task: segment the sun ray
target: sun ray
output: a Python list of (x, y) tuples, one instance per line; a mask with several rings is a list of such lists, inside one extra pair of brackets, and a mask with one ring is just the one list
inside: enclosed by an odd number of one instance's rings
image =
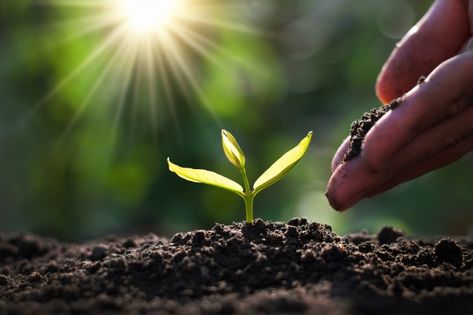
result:
[(164, 58), (162, 53), (160, 53), (160, 46), (154, 43), (157, 53), (155, 53), (155, 57), (157, 61), (158, 75), (161, 81), (161, 86), (163, 90), (164, 94), (164, 101), (167, 105), (169, 112), (170, 112), (174, 127), (178, 125), (178, 121), (175, 106), (175, 100), (172, 92), (171, 85), (168, 74), (165, 69), (166, 67)]
[(84, 99), (79, 106), (71, 121), (68, 124), (68, 126), (65, 132), (66, 134), (70, 132), (79, 120), (89, 104), (92, 101), (93, 97), (98, 91), (113, 68), (117, 60), (121, 56), (121, 51), (127, 43), (122, 42), (118, 48), (113, 52), (111, 57), (106, 63), (103, 69), (99, 75), (90, 88)]
[(159, 112), (157, 108), (157, 98), (155, 85), (157, 81), (157, 77), (156, 76), (154, 59), (153, 54), (153, 47), (151, 41), (146, 42), (145, 58), (147, 74), (147, 81), (149, 97), (149, 112), (151, 119), (151, 126), (153, 129), (153, 134), (155, 135), (157, 134), (157, 130), (159, 118), (158, 116)]
[[(227, 65), (229, 60), (237, 64), (240, 64), (257, 72), (264, 74), (266, 72), (253, 63), (248, 61), (208, 38), (197, 32), (191, 28), (180, 25), (175, 25), (176, 30), (175, 35), (188, 42), (190, 46), (194, 47), (201, 55), (220, 67), (225, 70), (230, 70)], [(224, 59), (212, 56), (215, 55), (221, 55), (226, 57)]]
[(53, 6), (60, 6), (78, 8), (102, 8), (104, 7), (104, 3), (99, 1), (93, 0), (36, 0), (36, 4), (42, 5)]
[(66, 28), (71, 29), (73, 28), (78, 29), (63, 37), (59, 40), (55, 40), (55, 44), (59, 44), (63, 43), (91, 34), (98, 32), (111, 27), (119, 22), (119, 19), (111, 17), (104, 18), (103, 14), (99, 14), (95, 16), (87, 16), (60, 22), (56, 24), (51, 25), (50, 28), (51, 30), (58, 29), (62, 29)]
[(173, 57), (174, 61), (178, 68), (184, 76), (190, 86), (204, 106), (205, 108), (211, 115), (214, 119), (218, 120), (214, 113), (211, 109), (211, 105), (208, 99), (205, 94), (200, 87), (197, 80), (194, 75), (190, 68), (189, 63), (186, 63), (181, 50), (176, 49), (175, 45), (169, 45), (170, 49), (172, 50), (170, 55)]
[(122, 80), (118, 87), (118, 97), (115, 111), (114, 116), (112, 122), (112, 142), (115, 142), (118, 132), (121, 118), (122, 118), (126, 103), (126, 101), (131, 83), (133, 75), (133, 71), (136, 60), (137, 54), (134, 46), (128, 46), (122, 54), (122, 60), (121, 62), (124, 66), (120, 69)]
[(214, 5), (207, 5), (209, 6), (202, 5), (194, 7), (193, 10), (181, 10), (175, 18), (185, 23), (176, 23), (173, 25), (182, 24), (197, 24), (215, 29), (231, 31), (241, 33), (247, 33), (259, 36), (267, 36), (272, 37), (272, 35), (268, 33), (263, 34), (261, 30), (254, 27), (247, 23), (235, 22), (240, 17), (241, 11), (241, 4), (232, 4), (224, 3), (226, 4)]
[(57, 144), (57, 150), (61, 147), (67, 139), (67, 138), (82, 116), (95, 95), (103, 84), (113, 65), (114, 60), (117, 56), (116, 52), (113, 57), (108, 61), (105, 67), (98, 77), (94, 82), (85, 96), (71, 120), (69, 121), (67, 126)]
[(230, 70), (223, 60), (220, 60), (213, 55), (209, 49), (207, 49), (205, 44), (207, 44), (201, 37), (195, 34), (192, 30), (179, 26), (174, 26), (176, 27), (172, 30), (176, 37), (178, 37), (184, 41), (192, 48), (198, 53), (202, 56), (207, 59), (215, 65), (224, 70), (230, 72)]
[(181, 18), (187, 22), (194, 22), (202, 25), (209, 26), (213, 28), (218, 28), (238, 32), (248, 33), (257, 35), (261, 35), (261, 32), (251, 27), (250, 27), (236, 23), (232, 23), (227, 21), (216, 19), (217, 18), (209, 19), (202, 18), (194, 15), (185, 15)]
[[(34, 111), (53, 100), (58, 93), (90, 67), (101, 67), (95, 69), (99, 73), (85, 94), (76, 114), (68, 127), (67, 132), (75, 125), (99, 91), (113, 84), (119, 91), (110, 96), (110, 105), (106, 108), (114, 112), (113, 129), (117, 130), (127, 104), (131, 102), (130, 115), (132, 129), (136, 128), (138, 117), (149, 116), (153, 135), (159, 131), (159, 124), (165, 120), (163, 110), (166, 105), (174, 126), (178, 121), (176, 111), (177, 103), (174, 93), (178, 91), (185, 99), (187, 104), (198, 102), (218, 122), (211, 105), (201, 86), (203, 72), (197, 70), (203, 61), (217, 67), (227, 75), (235, 75), (233, 69), (234, 65), (243, 64), (248, 61), (220, 45), (218, 38), (219, 32), (236, 32), (260, 37), (262, 33), (245, 20), (238, 20), (242, 11), (241, 4), (233, 1), (200, 0), (40, 0), (35, 3), (67, 11), (58, 16), (66, 18), (49, 26), (53, 29), (66, 30), (58, 33), (62, 36), (54, 42), (58, 45), (78, 40), (90, 40), (87, 36), (92, 35), (91, 39), (96, 40), (103, 35), (103, 40), (56, 84), (50, 92), (34, 107)], [(97, 61), (108, 58), (105, 64)], [(109, 80), (112, 72), (116, 78)], [(189, 106), (193, 111), (198, 109), (194, 106)]]
[(120, 36), (124, 29), (117, 29), (99, 46), (74, 69), (53, 88), (42, 100), (35, 105), (34, 110), (35, 111), (37, 110), (49, 101), (62, 89), (68, 84), (88, 66), (96, 60), (121, 37)]
[[(159, 51), (162, 52), (161, 56), (162, 56), (165, 64), (170, 68), (170, 72), (164, 75), (170, 75), (176, 80), (183, 95), (189, 100), (191, 99), (191, 95), (189, 91), (189, 83), (186, 79), (186, 77), (183, 72), (181, 67), (176, 60), (175, 53), (180, 50), (176, 46), (179, 44), (175, 41), (169, 40), (168, 35), (164, 35), (161, 39), (162, 43), (165, 43), (165, 45), (161, 45)], [(165, 46), (166, 49), (162, 48)]]

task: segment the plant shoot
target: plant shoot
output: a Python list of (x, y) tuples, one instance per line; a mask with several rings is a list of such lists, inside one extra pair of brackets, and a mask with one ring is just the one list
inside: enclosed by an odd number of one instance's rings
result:
[(185, 168), (172, 163), (168, 157), (168, 161), (169, 170), (175, 173), (180, 177), (186, 180), (193, 182), (206, 184), (222, 188), (233, 192), (240, 196), (245, 201), (246, 217), (246, 223), (253, 223), (253, 205), (254, 197), (260, 192), (278, 181), (286, 175), (298, 162), (306, 152), (310, 144), (313, 132), (309, 132), (305, 138), (301, 140), (299, 144), (281, 157), (264, 172), (255, 182), (251, 189), (245, 166), (246, 159), (244, 154), (238, 143), (232, 134), (226, 130), (222, 130), (221, 134), (222, 138), (222, 145), (225, 155), (231, 164), (235, 166), (240, 171), (243, 181), (243, 188), (240, 184), (217, 173), (202, 169)]

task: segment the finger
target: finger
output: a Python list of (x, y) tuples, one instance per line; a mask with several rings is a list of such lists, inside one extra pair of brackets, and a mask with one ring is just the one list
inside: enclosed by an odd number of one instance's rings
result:
[(419, 164), (415, 167), (407, 168), (406, 171), (402, 172), (398, 175), (380, 187), (367, 195), (366, 197), (371, 197), (389, 190), (398, 185), (423, 175), (433, 170), (441, 168), (454, 162), (460, 159), (465, 155), (473, 150), (473, 136), (471, 136), (448, 148), (437, 155), (429, 158)]
[(381, 173), (371, 171), (365, 168), (359, 156), (358, 156), (348, 162), (340, 164), (333, 173), (329, 181), (327, 188), (326, 196), (332, 208), (338, 211), (344, 211), (359, 201), (368, 193), (375, 183), (379, 181)]
[(332, 160), (331, 167), (332, 172), (334, 172), (339, 165), (343, 162), (345, 155), (349, 147), (350, 143), (350, 137), (347, 137), (342, 143), (336, 152)]
[(407, 145), (398, 154), (398, 158), (395, 159), (390, 167), (394, 169), (406, 169), (407, 166), (416, 164), (438, 154), (462, 141), (466, 138), (473, 134), (473, 107), (471, 103), (466, 109), (454, 116), (449, 118), (434, 126), (428, 129)]
[(469, 52), (445, 62), (434, 71), (426, 82), (416, 87), (406, 94), (401, 105), (394, 110), (390, 111), (381, 118), (368, 133), (365, 138), (361, 154), (363, 162), (370, 168), (374, 170), (381, 170), (389, 165), (397, 152), (425, 130), (447, 116), (456, 114), (473, 101), (473, 93), (471, 86), (473, 79), (473, 52)]
[(396, 176), (390, 174), (368, 171), (364, 169), (359, 157), (347, 163), (340, 165), (330, 179), (326, 195), (331, 207), (338, 211), (344, 211), (351, 207), (365, 197), (370, 197), (390, 189), (404, 182), (422, 175), (430, 171), (443, 167), (456, 161), (473, 150), (473, 136), (470, 136), (459, 143), (445, 150), (439, 155), (430, 158), (418, 164), (417, 168), (410, 168)]
[(427, 75), (441, 63), (458, 53), (470, 35), (470, 28), (466, 0), (437, 0), (423, 18), (410, 30), (396, 47), (381, 71), (376, 84), (376, 92), (381, 101), (387, 103), (396, 98), (401, 96), (415, 86), (420, 76)]
[(367, 169), (360, 157), (339, 166), (330, 179), (327, 191), (327, 196), (332, 206), (338, 210), (344, 210), (351, 206), (366, 196), (377, 194), (405, 180), (412, 178), (417, 174), (423, 174), (426, 167), (431, 165), (424, 162), (439, 156), (442, 161), (444, 152), (452, 152), (452, 148), (457, 147), (459, 143), (464, 143), (464, 141), (473, 135), (473, 106), (471, 106), (458, 115), (442, 122), (426, 131), (407, 146), (403, 150), (395, 161), (389, 168), (382, 172), (378, 172)]
[(456, 116), (441, 123), (433, 127), (426, 131), (414, 141), (409, 144), (401, 153), (403, 157), (399, 159), (392, 165), (393, 169), (399, 170), (397, 175), (395, 175), (386, 183), (375, 189), (370, 195), (374, 195), (382, 192), (412, 178), (422, 175), (428, 171), (444, 165), (444, 164), (437, 166), (437, 163), (450, 159), (458, 148), (462, 152), (462, 148), (467, 148), (470, 143), (466, 140), (473, 136), (473, 107), (471, 104), (467, 109), (463, 111)]

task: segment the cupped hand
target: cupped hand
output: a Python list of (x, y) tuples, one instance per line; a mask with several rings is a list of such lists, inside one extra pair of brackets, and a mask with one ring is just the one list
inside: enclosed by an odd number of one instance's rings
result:
[[(456, 161), (473, 149), (473, 41), (471, 37), (473, 33), (473, 0), (437, 0), (426, 15), (403, 39), (396, 47), (379, 75), (376, 90), (378, 97), (386, 103), (402, 95), (402, 104), (385, 114), (367, 134), (364, 141), (361, 154), (352, 160), (344, 162), (343, 158), (348, 147), (348, 139), (340, 146), (332, 162), (332, 175), (327, 188), (327, 197), (332, 207), (338, 210), (345, 210), (364, 198), (384, 192), (399, 184)], [(421, 76), (428, 76), (423, 83), (416, 84)]]

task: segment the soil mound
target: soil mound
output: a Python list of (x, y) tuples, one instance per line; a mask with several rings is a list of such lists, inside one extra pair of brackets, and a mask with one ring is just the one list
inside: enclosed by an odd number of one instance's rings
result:
[(381, 311), (385, 314), (439, 314), (453, 311), (459, 314), (473, 314), (473, 241), (465, 239), (412, 240), (396, 229), (385, 227), (376, 235), (359, 233), (341, 237), (332, 232), (330, 226), (308, 222), (304, 219), (293, 219), (286, 223), (278, 223), (256, 220), (253, 225), (238, 222), (228, 226), (217, 224), (211, 229), (176, 234), (169, 240), (152, 235), (123, 238), (112, 237), (87, 244), (67, 244), (31, 235), (0, 235), (0, 314), (377, 314)]

